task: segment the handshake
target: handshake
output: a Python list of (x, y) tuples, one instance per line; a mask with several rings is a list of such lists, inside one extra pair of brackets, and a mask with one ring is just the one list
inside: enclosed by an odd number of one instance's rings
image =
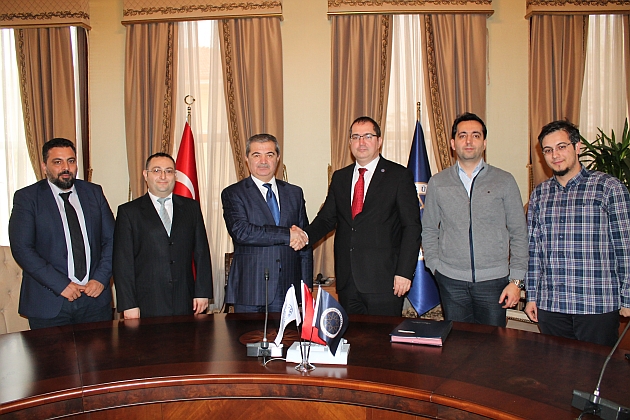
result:
[(306, 233), (300, 228), (293, 224), (290, 231), (290, 246), (296, 251), (298, 251), (304, 247), (309, 243), (309, 239)]

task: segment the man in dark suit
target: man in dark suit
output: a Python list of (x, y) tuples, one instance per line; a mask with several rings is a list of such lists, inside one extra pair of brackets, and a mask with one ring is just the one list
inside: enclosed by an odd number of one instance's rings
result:
[[(173, 194), (176, 179), (175, 162), (169, 154), (157, 153), (148, 158), (143, 174), (148, 186), (148, 193), (118, 208), (114, 239), (114, 252), (113, 267), (118, 309), (126, 319), (145, 317), (201, 314), (207, 310), (209, 300), (213, 295), (213, 288), (210, 255), (206, 231), (199, 203), (191, 199)], [(193, 271), (193, 260), (196, 277)]]
[(225, 223), (234, 243), (234, 255), (229, 274), (226, 303), (233, 304), (235, 312), (265, 312), (266, 277), (268, 277), (269, 311), (274, 312), (281, 311), (288, 288), (294, 283), (298, 292), (301, 279), (312, 289), (312, 249), (307, 247), (299, 251), (306, 243), (298, 232), (290, 229), (293, 225), (303, 228), (308, 222), (303, 194), (301, 188), (274, 178), (280, 155), (278, 143), (274, 136), (267, 134), (257, 134), (246, 141), (246, 156), (251, 176), (222, 190), (222, 199)]
[(30, 329), (35, 329), (88, 322), (112, 320), (110, 279), (112, 274), (112, 254), (114, 219), (101, 187), (95, 184), (76, 179), (77, 171), (76, 150), (74, 144), (66, 139), (56, 138), (45, 143), (42, 149), (43, 161), (40, 165), (48, 178), (17, 191), (14, 196), (12, 212), (9, 223), (9, 237), (13, 257), (23, 270), (19, 309), (19, 313), (29, 319)]
[(314, 220), (305, 230), (311, 243), (317, 242), (335, 228), (335, 261), (336, 285), (340, 303), (349, 314), (360, 314), (402, 316), (403, 295), (409, 290), (416, 268), (421, 239), (421, 226), (419, 218), (419, 202), (411, 171), (380, 156), (379, 152), (382, 142), (380, 126), (370, 117), (360, 117), (353, 122), (350, 131), (350, 149), (357, 163), (336, 171), (333, 175), (325, 203)]

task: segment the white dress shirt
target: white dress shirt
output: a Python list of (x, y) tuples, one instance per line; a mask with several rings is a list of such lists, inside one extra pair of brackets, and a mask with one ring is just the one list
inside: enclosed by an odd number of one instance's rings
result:
[(354, 197), (354, 188), (356, 183), (359, 178), (359, 168), (366, 168), (367, 170), (364, 174), (364, 202), (366, 193), (367, 195), (368, 188), (377, 165), (380, 159), (380, 155), (373, 160), (365, 166), (361, 166), (357, 164), (355, 164), (352, 181), (351, 190), (351, 203)]
[[(90, 247), (84, 215), (78, 195), (74, 186), (68, 190), (62, 190), (54, 184), (49, 181), (47, 181), (54, 195), (62, 221), (65, 237), (68, 259), (68, 266), (69, 280), (80, 285), (85, 285), (89, 280), (91, 253)], [(74, 260), (70, 233), (66, 216), (64, 201), (59, 194), (69, 192), (72, 191), (69, 197), (69, 201), (76, 211), (79, 222), (84, 243), (86, 262), (86, 276), (82, 279), (77, 279), (74, 273)]]

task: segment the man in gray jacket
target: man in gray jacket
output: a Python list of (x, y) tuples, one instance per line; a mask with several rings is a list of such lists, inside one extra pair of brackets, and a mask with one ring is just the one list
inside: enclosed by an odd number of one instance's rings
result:
[(433, 176), (428, 183), (422, 222), (423, 226), (422, 241), (426, 266), (434, 273), (439, 287), (444, 315), (447, 320), (502, 326), (506, 326), (506, 309), (514, 306), (518, 303), (528, 260), (527, 227), (519, 188), (511, 174), (489, 165), (483, 160), (487, 131), (485, 124), (476, 114), (464, 113), (456, 118), (452, 128), (451, 148), (458, 154), (456, 164)]

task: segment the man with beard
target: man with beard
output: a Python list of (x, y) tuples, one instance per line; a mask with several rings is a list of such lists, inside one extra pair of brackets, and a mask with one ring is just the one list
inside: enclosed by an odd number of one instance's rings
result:
[(618, 339), (619, 315), (630, 317), (630, 195), (627, 188), (616, 178), (600, 172), (587, 170), (579, 161), (581, 149), (581, 137), (577, 127), (567, 121), (554, 121), (543, 127), (538, 138), (545, 161), (553, 173), (553, 177), (539, 184), (531, 194), (528, 210), (529, 252), (529, 265), (525, 280), (528, 301), (525, 311), (531, 320), (538, 323), (542, 333), (613, 346)]
[(41, 166), (47, 178), (15, 192), (12, 212), (9, 223), (9, 238), (13, 257), (23, 270), (23, 278), (18, 312), (28, 319), (31, 330), (35, 329), (80, 323), (112, 320), (110, 280), (112, 273), (112, 257), (114, 218), (101, 187), (95, 184), (76, 179), (77, 171), (76, 149), (71, 140), (56, 138), (45, 143), (42, 149), (43, 160)]

